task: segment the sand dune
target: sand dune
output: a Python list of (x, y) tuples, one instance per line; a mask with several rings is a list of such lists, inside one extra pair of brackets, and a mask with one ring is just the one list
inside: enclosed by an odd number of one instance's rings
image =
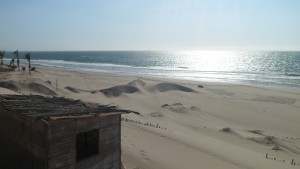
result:
[(187, 113), (191, 111), (194, 111), (201, 112), (200, 108), (199, 108), (195, 106), (191, 106), (190, 108), (186, 107), (181, 103), (176, 103), (169, 105), (170, 104), (165, 104), (161, 106), (162, 108), (170, 110), (171, 112), (182, 113)]
[(151, 112), (149, 115), (152, 117), (158, 117), (159, 118), (164, 117), (163, 113), (159, 112)]
[(17, 92), (19, 91), (19, 89), (17, 85), (15, 85), (15, 82), (8, 81), (10, 82), (2, 81), (4, 82), (0, 82), (0, 87), (4, 88)]
[[(34, 73), (30, 76), (21, 72), (0, 72), (0, 93), (15, 93), (28, 94), (55, 95), (79, 99), (86, 101), (104, 104), (112, 104), (141, 113), (123, 115), (122, 126), (122, 160), (126, 169), (183, 169), (216, 168), (229, 169), (240, 168), (271, 169), (296, 168), (300, 166), (300, 124), (300, 90), (288, 91), (238, 85), (200, 82), (202, 87), (199, 87), (199, 82), (185, 81), (170, 79), (149, 78), (98, 73), (92, 73), (39, 68), (40, 72)], [(296, 165), (290, 164), (293, 159)]]
[(261, 137), (252, 137), (248, 138), (248, 139), (257, 143), (260, 144), (267, 146), (272, 147), (272, 150), (279, 151), (284, 151), (288, 153), (292, 153), (295, 154), (300, 155), (300, 149), (296, 146), (290, 144), (288, 144), (292, 142), (287, 140), (289, 139), (280, 139), (274, 136), (265, 136)]
[(169, 91), (176, 90), (184, 92), (195, 92), (195, 91), (187, 87), (181, 85), (170, 83), (160, 83), (156, 85), (156, 89), (161, 92), (165, 92)]
[(228, 127), (225, 127), (221, 129), (219, 131), (227, 134), (231, 134), (239, 137), (239, 138), (255, 142), (255, 143), (260, 144), (266, 147), (275, 151), (280, 151), (284, 152), (289, 153), (300, 155), (300, 149), (296, 146), (294, 144), (290, 144), (295, 138), (288, 139), (288, 137), (279, 138), (274, 136), (265, 135), (262, 130), (245, 130), (251, 134), (249, 135), (241, 132), (244, 132), (242, 131), (235, 131), (235, 130)]
[(6, 94), (11, 95), (9, 94), (15, 95), (19, 95), (19, 93), (13, 91), (5, 88), (1, 88), (0, 86), (0, 93), (2, 94)]
[(5, 88), (7, 89), (19, 93), (17, 92), (23, 93), (21, 92), (29, 93), (33, 93), (43, 95), (57, 95), (53, 90), (46, 86), (42, 84), (34, 82), (30, 83), (28, 83), (25, 81), (18, 82), (14, 81), (0, 81), (0, 86), (1, 88)]
[(67, 86), (64, 88), (71, 92), (76, 93), (80, 93), (81, 90), (75, 88), (73, 87)]
[(138, 92), (140, 91), (139, 88), (129, 85), (118, 85), (120, 86), (116, 86), (106, 89), (98, 90), (106, 96), (110, 97), (112, 96), (116, 97), (122, 94), (123, 93), (129, 93), (129, 94)]
[(144, 86), (147, 84), (145, 82), (139, 79), (137, 79), (129, 83), (128, 84), (128, 85), (133, 86), (138, 86), (136, 87), (140, 86)]
[(188, 113), (188, 108), (186, 108), (183, 104), (179, 103), (175, 103), (170, 105), (169, 104), (165, 104), (160, 107), (170, 110), (171, 112), (182, 113)]
[(119, 96), (124, 93), (130, 94), (140, 92), (139, 86), (144, 86), (146, 83), (138, 79), (131, 82), (126, 85), (119, 85), (104, 89), (94, 90), (85, 90), (72, 87), (68, 86), (67, 86), (64, 88), (73, 93), (87, 92), (93, 94), (95, 94), (99, 92), (104, 94), (105, 96), (110, 97), (115, 97)]
[(93, 94), (95, 94), (99, 92), (104, 94), (105, 96), (110, 97), (117, 97), (123, 94), (123, 93), (130, 94), (137, 93), (141, 93), (141, 91), (144, 91), (152, 93), (153, 90), (157, 90), (161, 92), (173, 91), (190, 92), (195, 92), (194, 90), (184, 86), (176, 84), (168, 83), (161, 83), (149, 85), (145, 82), (139, 79), (137, 79), (132, 81), (125, 85), (119, 85), (104, 89), (94, 90), (86, 90), (75, 88), (70, 86), (66, 86), (65, 89), (73, 93), (77, 93), (86, 92)]
[(56, 93), (47, 87), (41, 84), (37, 83), (30, 83), (28, 84), (27, 85), (28, 89), (31, 91), (42, 94), (47, 95), (57, 95)]
[(0, 65), (0, 72), (7, 72), (14, 71), (14, 69), (6, 66)]
[(85, 90), (72, 87), (68, 86), (64, 87), (64, 89), (68, 90), (70, 92), (75, 93), (79, 93), (84, 92), (93, 94), (97, 92), (98, 91), (89, 90)]

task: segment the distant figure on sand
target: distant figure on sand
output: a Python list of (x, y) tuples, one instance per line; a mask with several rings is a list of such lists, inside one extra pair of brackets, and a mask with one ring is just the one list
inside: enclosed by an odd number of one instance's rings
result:
[(14, 54), (16, 59), (17, 59), (17, 63), (18, 71), (20, 71), (19, 62), (20, 64), (19, 59), (19, 54), (17, 49), (15, 52), (12, 53)]
[(3, 65), (3, 60), (5, 52), (6, 51), (0, 51), (0, 55), (1, 63), (0, 64)]
[(26, 67), (22, 65), (21, 66), (22, 71), (25, 71), (26, 69)]
[(29, 74), (31, 74), (31, 61), (30, 63), (31, 59), (30, 53), (28, 53), (25, 55), (25, 59), (29, 62), (28, 70), (29, 68)]
[(12, 58), (9, 65), (7, 66), (10, 67), (14, 67), (15, 58)]
[(36, 71), (36, 67), (32, 67), (31, 66), (30, 71)]
[(17, 59), (17, 63), (18, 71), (20, 71), (19, 62), (20, 64), (19, 59)]

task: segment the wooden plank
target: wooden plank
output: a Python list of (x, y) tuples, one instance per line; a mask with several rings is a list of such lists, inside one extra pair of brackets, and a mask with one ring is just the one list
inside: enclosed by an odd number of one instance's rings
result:
[(45, 151), (45, 144), (46, 138), (45, 127), (46, 127), (44, 123), (45, 122), (43, 122), (39, 120), (37, 121), (35, 121), (32, 126), (32, 143), (35, 144), (39, 145), (41, 148), (42, 146)]
[(49, 142), (48, 147), (48, 154), (49, 158), (53, 157), (54, 158), (58, 155), (62, 153), (66, 155), (68, 155), (68, 153), (69, 151), (71, 155), (75, 150), (76, 152), (76, 138), (74, 137), (67, 138), (69, 137), (59, 140), (61, 141), (55, 142)]
[(120, 166), (120, 159), (107, 158), (103, 160), (104, 166), (103, 164), (103, 169), (121, 169), (119, 168)]
[(106, 169), (119, 169), (120, 167), (121, 157), (120, 152), (121, 154), (120, 147), (120, 136), (121, 132), (120, 127), (120, 119), (119, 115), (116, 116), (106, 117), (102, 119), (103, 123), (99, 126), (101, 126), (100, 133), (100, 142), (99, 140), (100, 147), (100, 151), (101, 159), (103, 163), (103, 168)]
[(57, 122), (50, 121), (51, 126), (49, 126), (48, 135), (48, 137), (49, 141), (62, 138), (65, 137), (71, 136), (75, 134), (74, 130), (75, 131), (76, 130), (75, 125), (75, 121), (71, 119), (72, 120), (68, 119), (70, 120), (56, 121)]
[(72, 165), (75, 162), (71, 159), (73, 158), (67, 157), (63, 156), (65, 157), (57, 158), (54, 160), (49, 160), (49, 164), (48, 162), (49, 167), (47, 168), (52, 169), (63, 168), (63, 167)]
[(70, 138), (66, 138), (59, 141), (61, 142), (52, 143), (49, 143), (48, 148), (48, 164), (49, 168), (58, 168), (68, 166), (72, 166), (70, 165), (75, 164), (76, 154), (75, 141), (74, 137)]
[(99, 118), (97, 117), (89, 117), (91, 118), (77, 119), (76, 120), (76, 131), (74, 132), (79, 133), (81, 133), (89, 131), (94, 129), (98, 129), (99, 127)]
[(28, 168), (34, 169), (39, 168), (39, 169), (44, 167), (45, 159), (43, 139), (43, 134), (39, 131), (43, 126), (39, 123), (35, 123), (30, 119), (25, 118), (18, 114), (14, 112), (10, 113), (6, 113), (0, 112), (0, 127), (2, 138), (0, 139), (1, 143), (1, 153), (5, 154), (0, 155), (0, 159), (9, 162), (6, 167), (0, 166), (0, 168)]
[[(103, 167), (106, 168), (119, 168), (120, 162), (120, 117), (119, 113), (112, 113), (108, 116), (98, 116), (86, 118), (63, 119), (49, 120), (47, 127), (47, 129), (45, 123), (33, 117), (27, 117), (33, 115), (50, 115), (48, 111), (28, 102), (27, 108), (21, 107), (24, 106), (17, 101), (16, 102), (12, 101), (8, 106), (14, 107), (18, 107), (17, 109), (3, 113), (3, 111), (0, 113), (0, 137), (4, 137), (8, 136), (18, 142), (19, 148), (31, 153), (35, 155), (26, 162), (33, 166), (30, 168), (38, 168), (42, 165), (48, 168), (60, 168), (64, 169), (71, 168), (80, 168), (81, 165), (91, 169)], [(99, 155), (92, 156), (89, 160), (80, 161), (76, 166), (76, 134), (89, 131), (93, 129), (99, 129), (100, 138), (99, 139), (99, 144), (100, 150)], [(97, 111), (86, 109), (84, 111), (78, 110), (78, 112), (73, 112), (62, 107), (63, 108), (52, 108), (56, 115), (71, 114), (77, 114), (100, 113)], [(46, 100), (45, 106), (54, 106), (50, 99)], [(30, 109), (34, 109), (38, 112), (30, 112)], [(59, 99), (57, 103), (63, 103)], [(37, 162), (30, 164), (33, 160)], [(31, 157), (31, 154), (26, 156)], [(73, 102), (76, 104), (80, 102)], [(1, 116), (1, 113), (5, 114)]]
[(92, 156), (88, 158), (81, 161), (77, 162), (76, 167), (76, 169), (85, 169), (96, 168), (100, 168), (101, 164), (100, 161), (100, 157), (99, 155), (96, 155)]
[(70, 165), (57, 168), (58, 169), (75, 169), (76, 165), (77, 164), (72, 164)]
[(118, 125), (118, 119), (117, 118), (113, 118), (111, 119), (106, 117), (113, 117), (111, 116), (107, 116), (103, 118), (106, 118), (104, 119), (100, 118), (100, 126), (101, 128), (113, 125)]
[(74, 167), (75, 162), (76, 158), (76, 134), (74, 131), (75, 124), (74, 120), (63, 120), (59, 121), (49, 121), (50, 125), (51, 124), (48, 128), (48, 142), (47, 146), (48, 160), (47, 162), (48, 168), (52, 169), (57, 168), (66, 168), (70, 167), (70, 168)]

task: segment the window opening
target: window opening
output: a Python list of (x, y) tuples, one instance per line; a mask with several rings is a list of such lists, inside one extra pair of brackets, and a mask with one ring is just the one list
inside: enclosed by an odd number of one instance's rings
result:
[(79, 161), (83, 159), (85, 159), (91, 156), (98, 154), (99, 138), (99, 131), (96, 129), (92, 130), (87, 132), (76, 134), (76, 160)]

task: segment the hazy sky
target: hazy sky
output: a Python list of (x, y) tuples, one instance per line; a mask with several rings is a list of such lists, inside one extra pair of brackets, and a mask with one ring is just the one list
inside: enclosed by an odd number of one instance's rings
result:
[(300, 50), (300, 0), (0, 0), (0, 50), (36, 50), (153, 50), (270, 50)]

